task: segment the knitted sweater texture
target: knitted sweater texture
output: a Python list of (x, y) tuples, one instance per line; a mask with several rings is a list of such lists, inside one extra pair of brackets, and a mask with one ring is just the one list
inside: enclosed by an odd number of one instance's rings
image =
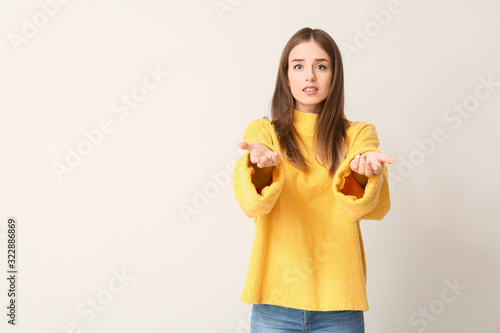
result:
[(235, 162), (233, 178), (235, 196), (244, 214), (254, 220), (255, 230), (249, 266), (241, 298), (243, 302), (253, 304), (270, 304), (312, 311), (351, 310), (369, 310), (366, 289), (366, 262), (359, 220), (380, 220), (389, 212), (390, 204), (387, 168), (385, 164), (381, 173), (369, 177), (365, 187), (360, 186), (354, 177), (349, 165), (351, 160), (358, 154), (378, 150), (379, 142), (374, 125), (365, 122), (349, 121), (345, 158), (333, 178), (328, 175), (328, 169), (316, 161), (312, 144), (317, 114), (293, 110), (294, 124), (304, 144), (299, 140), (299, 148), (310, 167), (309, 172), (298, 169), (281, 155), (278, 139), (270, 121), (263, 118), (252, 120), (244, 132), (243, 140), (247, 142), (258, 142), (279, 153), (282, 162), (272, 170), (272, 182), (258, 192), (251, 180), (255, 170), (247, 152)]

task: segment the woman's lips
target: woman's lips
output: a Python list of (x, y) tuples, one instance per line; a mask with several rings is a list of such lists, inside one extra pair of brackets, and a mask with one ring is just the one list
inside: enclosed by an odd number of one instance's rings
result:
[(312, 95), (316, 93), (317, 93), (318, 89), (316, 88), (306, 88), (302, 90), (304, 91), (303, 92), (308, 95)]

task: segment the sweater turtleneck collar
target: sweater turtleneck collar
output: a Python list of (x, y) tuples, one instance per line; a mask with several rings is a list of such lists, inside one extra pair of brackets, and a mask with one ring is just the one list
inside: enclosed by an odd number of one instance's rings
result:
[(318, 114), (316, 113), (303, 112), (296, 109), (294, 109), (293, 112), (293, 122), (297, 130), (300, 134), (305, 134), (312, 135), (314, 132), (315, 123), (318, 116)]

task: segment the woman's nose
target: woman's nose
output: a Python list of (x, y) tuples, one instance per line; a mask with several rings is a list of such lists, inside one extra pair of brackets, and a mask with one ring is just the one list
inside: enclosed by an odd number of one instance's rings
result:
[(306, 81), (310, 82), (315, 81), (315, 76), (313, 71), (308, 71), (306, 74)]

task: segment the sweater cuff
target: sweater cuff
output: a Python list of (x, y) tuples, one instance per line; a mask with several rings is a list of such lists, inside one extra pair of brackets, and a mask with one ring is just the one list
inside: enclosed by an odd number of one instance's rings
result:
[(254, 218), (269, 213), (274, 206), (284, 186), (285, 176), (284, 164), (283, 162), (273, 167), (271, 180), (268, 185), (258, 191), (252, 181), (252, 175), (256, 172), (250, 159), (250, 154), (247, 150), (244, 156), (240, 157), (236, 162), (233, 175), (233, 181), (235, 196), (242, 210), (248, 218)]
[[(382, 172), (368, 177), (368, 181), (364, 189), (359, 184), (354, 177), (353, 172), (350, 168), (350, 161), (357, 155), (369, 151), (381, 152), (379, 150), (372, 147), (361, 147), (355, 151), (351, 152), (340, 166), (335, 175), (333, 183), (333, 192), (338, 201), (357, 218), (359, 218), (373, 210), (376, 206), (379, 200), (380, 190), (385, 177), (384, 177), (387, 173), (382, 170)], [(387, 168), (384, 164), (383, 168)]]
[(267, 183), (264, 187), (257, 189), (257, 193), (260, 194), (261, 194), (263, 188), (267, 186), (270, 186), (271, 185), (273, 181), (272, 180), (272, 176), (270, 180), (268, 183), (268, 185)]

